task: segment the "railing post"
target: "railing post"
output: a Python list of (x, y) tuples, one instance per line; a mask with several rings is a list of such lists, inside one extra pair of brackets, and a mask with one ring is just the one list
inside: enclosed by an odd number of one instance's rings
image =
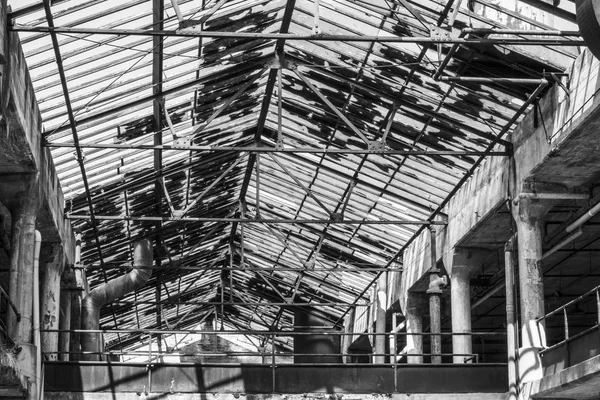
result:
[(569, 338), (569, 333), (568, 320), (567, 311), (566, 307), (564, 308), (563, 309), (564, 328), (564, 332), (565, 340), (566, 342)]
[(272, 393), (275, 393), (276, 389), (276, 375), (275, 354), (275, 334), (274, 332), (271, 336), (271, 342), (272, 346), (271, 353), (271, 359), (272, 379)]
[(599, 325), (600, 327), (600, 293), (599, 289), (596, 289), (597, 310), (597, 325)]

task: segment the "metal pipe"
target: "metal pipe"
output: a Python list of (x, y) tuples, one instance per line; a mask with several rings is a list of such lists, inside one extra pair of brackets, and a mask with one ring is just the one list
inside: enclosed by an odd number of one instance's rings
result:
[(521, 193), (516, 196), (513, 200), (513, 205), (518, 205), (519, 202), (524, 199), (537, 200), (588, 200), (590, 196), (585, 193), (535, 193), (529, 192), (527, 193)]
[(526, 84), (539, 84), (543, 82), (543, 79), (536, 79), (514, 78), (498, 78), (476, 77), (458, 77), (460, 76), (452, 77), (445, 76), (443, 77), (439, 77), (439, 81), (456, 82), (462, 82), (485, 83), (493, 83)]
[[(83, 299), (82, 310), (82, 328), (89, 330), (97, 330), (99, 326), (100, 310), (103, 305), (123, 296), (144, 286), (149, 279), (152, 273), (151, 269), (143, 268), (152, 266), (153, 260), (152, 246), (150, 240), (146, 239), (135, 242), (134, 246), (134, 265), (142, 268), (135, 268), (127, 274), (112, 280), (93, 290)], [(81, 335), (81, 347), (83, 352), (100, 352), (102, 348), (101, 338), (100, 334), (87, 332)], [(86, 355), (81, 358), (88, 361), (98, 360), (97, 356), (90, 356)]]
[(600, 202), (597, 203), (597, 204), (592, 207), (584, 214), (578, 218), (573, 222), (566, 227), (566, 232), (570, 233), (588, 221), (597, 214), (600, 210)]
[(571, 242), (579, 237), (583, 234), (583, 227), (579, 227), (578, 231), (572, 234), (564, 239), (560, 242), (544, 253), (542, 254), (541, 261), (558, 251)]
[(35, 368), (34, 387), (31, 398), (37, 400), (43, 398), (42, 365), (42, 357), (40, 325), (40, 296), (39, 273), (39, 257), (41, 245), (41, 234), (36, 229), (35, 234), (33, 268), (33, 300), (32, 323), (33, 342), (36, 354), (35, 359)]
[(547, 30), (530, 30), (508, 29), (482, 28), (464, 28), (461, 33), (469, 34), (471, 33), (485, 35), (497, 34), (510, 35), (515, 35), (554, 36), (575, 36), (580, 37), (581, 33), (578, 31)]
[(504, 250), (505, 252), (505, 276), (506, 298), (507, 337), (508, 371), (508, 376), (509, 384), (507, 400), (517, 400), (519, 387), (518, 380), (516, 344), (517, 338), (514, 293), (515, 293), (514, 284), (514, 265), (513, 258), (515, 235), (506, 242)]
[(430, 281), (428, 289), (426, 293), (429, 295), (430, 319), (431, 345), (431, 364), (437, 364), (441, 363), (441, 338), (440, 334), (441, 330), (441, 301), (442, 287), (447, 286), (448, 282), (447, 276), (438, 276), (439, 270), (437, 267), (436, 240), (435, 233), (435, 228), (430, 227), (430, 260), (431, 264), (430, 275)]

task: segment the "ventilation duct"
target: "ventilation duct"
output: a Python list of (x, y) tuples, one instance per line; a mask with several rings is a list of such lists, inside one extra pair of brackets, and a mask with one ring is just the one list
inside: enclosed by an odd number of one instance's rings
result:
[[(82, 310), (82, 329), (87, 330), (98, 330), (99, 326), (100, 310), (102, 306), (119, 298), (144, 286), (149, 279), (152, 273), (153, 257), (151, 242), (146, 239), (135, 242), (134, 247), (134, 269), (125, 275), (118, 277), (93, 290), (83, 299)], [(95, 361), (102, 360), (103, 342), (101, 333), (82, 333), (81, 338), (82, 360), (91, 361)], [(95, 354), (85, 354), (85, 352), (90, 352)]]
[(576, 0), (576, 9), (577, 21), (581, 35), (592, 53), (600, 60), (600, 2), (596, 0)]

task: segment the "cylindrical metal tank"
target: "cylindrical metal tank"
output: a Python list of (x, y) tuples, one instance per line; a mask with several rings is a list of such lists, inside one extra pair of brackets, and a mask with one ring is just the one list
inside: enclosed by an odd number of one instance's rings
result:
[(576, 12), (579, 29), (583, 38), (591, 52), (600, 60), (600, 2), (596, 0), (576, 0)]
[(315, 354), (313, 355), (294, 355), (294, 363), (342, 363), (342, 358), (340, 354), (341, 335), (337, 334), (327, 334), (327, 332), (338, 332), (340, 331), (332, 328), (332, 323), (324, 318), (320, 317), (314, 309), (310, 308), (305, 308), (301, 309), (296, 309), (294, 313), (294, 332), (305, 332), (310, 334), (294, 335), (294, 353)]

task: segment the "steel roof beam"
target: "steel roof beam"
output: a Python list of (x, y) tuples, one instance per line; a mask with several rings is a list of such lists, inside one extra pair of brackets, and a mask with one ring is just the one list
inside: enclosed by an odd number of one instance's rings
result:
[[(439, 221), (419, 220), (404, 220), (400, 219), (388, 220), (346, 220), (324, 219), (304, 219), (296, 218), (292, 219), (276, 218), (227, 218), (205, 217), (186, 217), (148, 216), (124, 216), (94, 215), (94, 220), (139, 221), (170, 221), (193, 222), (209, 222), (232, 223), (284, 224), (307, 224), (311, 223), (324, 224), (354, 224), (377, 225), (395, 224), (398, 225), (446, 225), (446, 222)], [(67, 214), (64, 218), (74, 220), (89, 220), (93, 216), (85, 214)]]
[[(102, 265), (104, 261), (98, 231), (97, 223), (94, 214), (93, 204), (84, 164), (84, 160), (82, 151), (78, 144), (78, 135), (75, 121), (75, 117), (70, 99), (66, 75), (65, 73), (58, 41), (56, 34), (50, 34), (60, 79), (69, 121), (70, 121), (73, 140), (75, 147), (77, 161), (80, 170), (85, 191), (87, 205), (89, 209), (90, 215), (89, 219), (91, 224), (93, 234), (98, 257)], [(53, 13), (52, 15), (50, 0), (44, 0), (43, 5), (47, 21), (49, 26), (53, 26)], [(110, 308), (114, 323), (117, 324), (113, 305), (111, 303)], [(103, 269), (102, 274), (105, 282), (108, 281), (106, 272)]]
[[(38, 32), (60, 34), (86, 34), (128, 36), (198, 37), (224, 38), (239, 39), (258, 39), (284, 41), (310, 41), (315, 42), (330, 41), (388, 43), (442, 44), (454, 44), (486, 46), (491, 45), (529, 45), (533, 46), (544, 45), (565, 46), (574, 47), (587, 46), (583, 40), (568, 40), (552, 38), (544, 39), (492, 38), (435, 38), (427, 36), (379, 36), (357, 35), (329, 35), (276, 33), (229, 32), (219, 31), (197, 31), (186, 33), (169, 30), (159, 31), (127, 29), (72, 28), (66, 27), (17, 25), (9, 27), (9, 31), (22, 32)], [(574, 37), (580, 32), (572, 32)]]
[[(271, 100), (274, 90), (275, 84), (277, 80), (277, 69), (271, 69), (267, 83), (255, 134), (254, 139), (256, 145), (259, 145), (260, 139), (265, 126)], [(243, 201), (246, 195), (252, 173), (256, 160), (256, 154), (251, 154), (248, 161), (244, 178), (242, 184), (238, 200)], [(280, 29), (280, 34), (284, 34), (288, 32), (292, 16), (295, 6), (295, 0), (288, 0), (286, 6)], [(282, 55), (286, 39), (282, 38), (278, 38), (275, 50), (278, 55)], [(237, 223), (233, 223), (230, 234), (230, 243), (233, 244), (237, 229)]]
[[(364, 149), (322, 148), (302, 147), (296, 148), (290, 147), (286, 148), (263, 146), (234, 146), (230, 147), (218, 146), (178, 145), (108, 144), (100, 143), (78, 143), (78, 148), (109, 149), (162, 150), (182, 150), (221, 152), (231, 152), (266, 153), (270, 154), (275, 153), (296, 153), (319, 154), (362, 154), (395, 155), (434, 156), (476, 156), (485, 154), (495, 156), (507, 156), (512, 153), (503, 151), (485, 153), (484, 151), (474, 151), (466, 150), (462, 151), (444, 150), (400, 150), (386, 149), (382, 150)], [(43, 144), (44, 147), (67, 148), (77, 147), (72, 143), (47, 142)], [(510, 145), (510, 142), (501, 141), (500, 144), (505, 145)]]

